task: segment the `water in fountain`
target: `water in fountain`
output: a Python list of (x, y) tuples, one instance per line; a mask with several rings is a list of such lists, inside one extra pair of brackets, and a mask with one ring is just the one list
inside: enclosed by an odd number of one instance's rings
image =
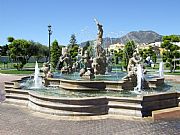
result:
[(134, 89), (134, 92), (137, 93), (141, 93), (142, 87), (142, 82), (144, 78), (143, 72), (142, 68), (140, 64), (138, 64), (137, 67), (137, 85)]
[(40, 77), (39, 76), (40, 73), (39, 72), (38, 64), (36, 60), (35, 68), (34, 79), (34, 84), (33, 88), (41, 88), (42, 86), (42, 78)]
[(160, 62), (159, 69), (159, 76), (160, 78), (164, 78), (164, 73), (163, 62)]

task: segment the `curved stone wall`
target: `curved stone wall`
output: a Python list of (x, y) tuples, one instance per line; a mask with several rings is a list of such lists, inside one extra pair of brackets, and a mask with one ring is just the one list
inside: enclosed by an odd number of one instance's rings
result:
[[(59, 86), (61, 88), (68, 90), (102, 90), (111, 90), (115, 91), (130, 90), (134, 89), (134, 86), (131, 81), (123, 81), (125, 80), (117, 81), (93, 81), (75, 80), (58, 79), (56, 78), (49, 78), (45, 79), (45, 84), (46, 86), (51, 85)], [(164, 78), (153, 78), (153, 79), (146, 81), (145, 86), (143, 87), (148, 88), (156, 88), (161, 85), (164, 84)]]

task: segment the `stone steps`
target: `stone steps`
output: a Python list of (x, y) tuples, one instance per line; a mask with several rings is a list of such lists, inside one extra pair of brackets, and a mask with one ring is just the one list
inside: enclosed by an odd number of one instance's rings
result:
[(111, 108), (119, 108), (126, 109), (137, 110), (141, 110), (142, 108), (141, 104), (131, 103), (119, 102), (109, 101), (108, 107), (109, 106)]
[(5, 102), (18, 105), (22, 105), (27, 106), (32, 109), (36, 111), (40, 111), (41, 112), (54, 114), (61, 115), (74, 115), (78, 116), (93, 115), (100, 115), (107, 114), (108, 112), (108, 103), (106, 99), (104, 98), (93, 98), (75, 99), (71, 99), (51, 97), (45, 97), (34, 92), (30, 92), (25, 90), (20, 89), (8, 88), (6, 86), (6, 100)]
[(4, 85), (5, 89), (13, 88), (14, 87), (14, 83), (12, 84), (6, 84)]
[(100, 101), (98, 102), (99, 99), (98, 98), (96, 104), (92, 103), (94, 102), (93, 100), (97, 100), (96, 99), (92, 99), (92, 100), (93, 102), (90, 102), (91, 99), (83, 100), (79, 99), (79, 102), (78, 100), (74, 102), (74, 104), (70, 104), (73, 103), (69, 98), (68, 100), (67, 98), (65, 102), (64, 99), (58, 99), (48, 100), (48, 98), (36, 96), (37, 95), (32, 95), (30, 92), (29, 102), (28, 107), (29, 107), (34, 110), (40, 110), (40, 112), (42, 108), (46, 108), (43, 111), (46, 113), (55, 113), (59, 115), (65, 114), (66, 115), (96, 115), (107, 114), (108, 112), (108, 107), (106, 102), (104, 102), (104, 103)]
[(57, 103), (54, 102), (46, 101), (32, 97), (31, 95), (29, 98), (30, 101), (36, 104), (38, 104), (44, 106), (49, 106), (49, 108), (62, 108), (67, 109), (65, 108), (69, 109), (68, 108), (74, 109), (72, 108), (80, 108), (78, 109), (85, 108), (92, 108), (98, 106), (105, 106), (103, 104), (101, 105), (102, 104), (98, 105), (99, 104), (95, 105), (87, 105), (89, 104), (85, 105), (78, 105), (66, 104), (55, 102)]
[(5, 85), (14, 85), (14, 82), (4, 82)]
[(29, 98), (28, 100), (29, 95), (16, 94), (12, 93), (6, 93), (5, 97), (6, 95), (6, 98), (16, 99), (23, 100), (27, 100), (28, 102)]
[(139, 110), (132, 109), (134, 110), (129, 109), (115, 108), (109, 108), (108, 114), (115, 115), (119, 115), (132, 116), (139, 117), (143, 117), (141, 111)]
[(81, 111), (83, 112), (78, 112), (63, 110), (59, 110), (51, 108), (48, 108), (44, 106), (39, 106), (39, 105), (32, 103), (34, 102), (29, 102), (28, 104), (28, 108), (32, 109), (32, 110), (40, 112), (45, 113), (56, 115), (65, 116), (90, 116), (101, 115), (108, 114), (103, 112), (94, 113), (90, 112), (92, 113), (85, 112)]
[(141, 103), (142, 102), (142, 98), (138, 98), (134, 97), (136, 98), (128, 97), (107, 97), (109, 101), (123, 102), (134, 103)]
[(109, 114), (118, 115), (122, 115), (135, 116), (142, 117), (142, 116), (141, 112), (142, 108), (141, 104), (142, 100), (141, 98), (134, 98), (118, 97), (108, 97), (109, 103), (108, 102), (109, 110)]
[(5, 89), (6, 93), (10, 93), (23, 94), (28, 95), (29, 94), (27, 90), (17, 89), (11, 88), (7, 88)]
[(6, 98), (5, 103), (13, 104), (16, 105), (27, 106), (29, 101), (27, 100), (22, 100), (11, 98)]

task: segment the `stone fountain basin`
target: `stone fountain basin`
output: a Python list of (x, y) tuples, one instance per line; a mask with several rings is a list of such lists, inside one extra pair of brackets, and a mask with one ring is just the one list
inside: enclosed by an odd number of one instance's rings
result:
[[(71, 80), (55, 78), (47, 78), (44, 80), (45, 86), (59, 86), (61, 88), (68, 90), (91, 90), (89, 91), (96, 90), (108, 90), (119, 91), (130, 90), (134, 89), (134, 88), (138, 84), (130, 81), (123, 80), (117, 81), (103, 81), (79, 80)], [(164, 84), (164, 78), (160, 78), (156, 77), (146, 81), (145, 82), (144, 88), (146, 89), (151, 88), (156, 88)]]
[(67, 116), (65, 115), (72, 116), (77, 116), (100, 115), (108, 114), (119, 115), (125, 115), (143, 117), (150, 116), (152, 115), (152, 111), (162, 109), (174, 107), (176, 107), (179, 105), (180, 93), (176, 92), (168, 93), (162, 93), (143, 96), (135, 97), (134, 98), (130, 97), (109, 97), (109, 96), (85, 98), (63, 98), (48, 96), (39, 95), (38, 93), (34, 91), (30, 91), (23, 89), (17, 85), (20, 80), (14, 80), (16, 81), (9, 82), (5, 82), (6, 100), (4, 102), (17, 104), (25, 106), (33, 110), (40, 112), (53, 114)]

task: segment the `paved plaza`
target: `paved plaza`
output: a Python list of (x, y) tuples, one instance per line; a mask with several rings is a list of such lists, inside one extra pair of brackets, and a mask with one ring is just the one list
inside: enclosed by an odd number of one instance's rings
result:
[[(0, 103), (0, 135), (179, 135), (180, 131), (180, 120), (158, 121), (153, 121), (149, 118), (142, 119), (138, 118), (133, 118), (120, 116), (116, 117), (108, 115), (97, 117), (68, 117), (56, 116), (45, 114), (40, 113), (32, 111), (27, 108), (14, 105), (10, 105), (5, 103)], [(3, 87), (2, 82), (12, 80), (19, 77), (7, 75), (0, 75), (0, 88), (2, 91)]]
[[(168, 121), (160, 121), (154, 122), (150, 120), (128, 119), (121, 118), (117, 119), (113, 118), (109, 118), (89, 120), (70, 120), (69, 117), (66, 121), (64, 117), (61, 121), (61, 117), (55, 116), (46, 115), (40, 116), (40, 113), (33, 112), (25, 108), (15, 106), (6, 104), (1, 104), (0, 111), (0, 134), (3, 135), (178, 135), (180, 132), (180, 121), (176, 120)], [(46, 118), (42, 117), (46, 116)]]

